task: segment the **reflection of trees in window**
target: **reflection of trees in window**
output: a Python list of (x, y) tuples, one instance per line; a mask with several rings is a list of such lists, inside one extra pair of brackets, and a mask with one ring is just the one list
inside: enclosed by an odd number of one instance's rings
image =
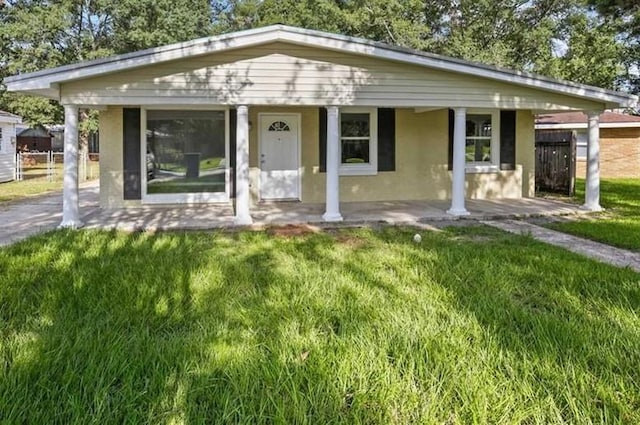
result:
[(367, 113), (341, 113), (341, 154), (343, 164), (366, 163), (370, 162), (369, 154), (370, 150), (370, 115)]
[(225, 188), (225, 177), (224, 173), (226, 152), (225, 111), (148, 110), (147, 115), (147, 159), (154, 163), (154, 178), (148, 181), (148, 193), (181, 193), (204, 192), (223, 192)]
[(280, 121), (275, 121), (269, 126), (268, 131), (273, 131), (277, 132), (284, 131), (290, 131), (290, 128), (286, 122)]
[(343, 138), (348, 137), (369, 137), (369, 114), (363, 113), (355, 114), (357, 113), (343, 113), (341, 121), (341, 135)]
[(491, 148), (492, 128), (491, 115), (479, 114), (468, 114), (466, 122), (466, 162), (491, 162)]

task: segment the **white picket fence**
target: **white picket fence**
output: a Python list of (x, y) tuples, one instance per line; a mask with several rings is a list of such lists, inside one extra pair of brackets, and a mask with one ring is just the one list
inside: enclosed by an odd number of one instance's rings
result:
[[(38, 168), (38, 170), (42, 170), (48, 181), (53, 181), (56, 175), (63, 172), (63, 167), (56, 167), (56, 164), (64, 164), (64, 153), (50, 151), (48, 152), (21, 152), (16, 154), (16, 164), (14, 174), (15, 181), (20, 181), (24, 180), (25, 174), (25, 168), (28, 169)], [(92, 168), (88, 167), (89, 155), (85, 152), (79, 152), (78, 158), (79, 174), (79, 180), (83, 181), (97, 177), (92, 175)], [(90, 154), (94, 156), (98, 154)], [(88, 176), (88, 169), (90, 171)]]

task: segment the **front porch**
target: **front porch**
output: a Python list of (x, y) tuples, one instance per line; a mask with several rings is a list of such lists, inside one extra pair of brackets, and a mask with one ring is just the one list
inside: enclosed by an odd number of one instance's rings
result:
[[(431, 221), (458, 220), (478, 220), (508, 218), (521, 218), (541, 216), (582, 214), (586, 212), (577, 205), (553, 200), (537, 198), (486, 200), (467, 200), (469, 215), (462, 217), (455, 217), (447, 212), (451, 202), (445, 200), (421, 201), (365, 202), (354, 202), (342, 203), (343, 223), (339, 224), (333, 223), (329, 225), (353, 225), (382, 223), (393, 224), (412, 224)], [(199, 230), (235, 227), (235, 214), (231, 204), (202, 205), (148, 206), (137, 208), (115, 209), (95, 209), (82, 218), (87, 228), (116, 229), (128, 231), (151, 230)], [(325, 204), (306, 204), (295, 202), (258, 203), (252, 210), (253, 226), (301, 224), (327, 225), (322, 216), (325, 210)]]
[[(368, 164), (346, 164), (342, 156), (341, 109), (335, 106), (279, 109), (241, 105), (214, 111), (225, 127), (219, 129), (219, 155), (214, 172), (223, 177), (211, 193), (174, 193), (173, 188), (162, 194), (156, 189), (164, 183), (161, 166), (149, 168), (143, 152), (152, 153), (155, 145), (147, 141), (149, 110), (164, 116), (166, 111), (141, 108), (110, 108), (105, 111), (103, 126), (106, 130), (112, 127), (118, 131), (105, 131), (107, 165), (103, 164), (100, 205), (107, 208), (91, 216), (87, 223), (78, 208), (76, 155), (78, 150), (77, 107), (65, 106), (67, 124), (65, 154), (67, 160), (62, 227), (80, 227), (85, 224), (95, 227), (183, 229), (275, 224), (337, 222), (381, 222), (400, 223), (468, 217), (473, 219), (574, 213), (576, 208), (533, 199), (533, 171), (531, 163), (533, 117), (529, 111), (496, 111), (481, 116), (486, 120), (492, 120), (511, 145), (511, 158), (503, 164), (496, 141), (493, 162), (482, 165), (467, 162), (466, 128), (469, 122), (466, 108), (439, 109), (425, 112), (410, 108), (373, 109), (368, 113), (344, 113), (348, 116), (364, 116), (370, 149), (380, 151), (369, 134), (386, 132), (392, 135), (390, 169), (382, 169), (383, 155), (367, 155), (376, 168), (374, 173), (354, 174), (355, 167)], [(270, 130), (276, 124), (291, 125), (293, 147), (271, 155), (265, 154)], [(270, 157), (280, 160), (287, 155), (293, 158), (294, 184), (270, 184), (271, 175), (282, 170), (264, 165)], [(588, 201), (585, 210), (598, 210), (599, 179), (597, 173), (598, 149), (591, 149), (596, 171), (587, 176), (587, 201), (597, 199), (593, 207)], [(595, 115), (590, 145), (598, 146), (597, 115)], [(265, 202), (260, 199), (298, 199), (303, 202)], [(278, 134), (278, 148), (285, 138)], [(520, 141), (516, 153), (515, 135)], [(430, 201), (403, 201), (416, 198)], [(166, 110), (173, 113), (195, 112)], [(450, 150), (447, 155), (447, 134)], [(293, 194), (284, 189), (294, 188)]]
[[(196, 224), (245, 225), (283, 220), (317, 222), (405, 219), (476, 217), (488, 214), (519, 214), (511, 201), (486, 201), (480, 206), (470, 199), (517, 199), (526, 214), (550, 214), (545, 203), (528, 212), (534, 192), (534, 114), (546, 111), (588, 111), (588, 129), (585, 210), (600, 211), (599, 154), (599, 115), (604, 109), (636, 107), (638, 97), (579, 84), (487, 66), (340, 35), (278, 25), (150, 49), (6, 78), (7, 90), (55, 99), (65, 107), (65, 174), (61, 227), (78, 228), (84, 225), (78, 197), (78, 108), (100, 109), (102, 207), (115, 208), (103, 218), (105, 222), (134, 221), (185, 222), (191, 213)], [(251, 207), (256, 200), (300, 200), (305, 206), (262, 206), (254, 211)], [(221, 202), (221, 206), (184, 207), (196, 202)], [(436, 203), (413, 204), (397, 200), (438, 199)], [(176, 206), (158, 209), (150, 204)], [(228, 205), (235, 198), (233, 214)], [(379, 200), (395, 200), (388, 205)]]

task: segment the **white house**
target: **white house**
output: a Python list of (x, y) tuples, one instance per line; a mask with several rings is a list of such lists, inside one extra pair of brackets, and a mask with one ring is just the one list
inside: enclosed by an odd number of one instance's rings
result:
[(100, 190), (102, 207), (124, 208), (156, 203), (234, 202), (236, 224), (252, 223), (251, 206), (262, 200), (283, 200), (325, 204), (324, 221), (341, 221), (341, 202), (445, 199), (450, 201), (449, 213), (456, 216), (468, 214), (465, 199), (512, 198), (534, 197), (534, 115), (552, 111), (586, 111), (589, 117), (589, 158), (586, 209), (599, 210), (598, 121), (602, 110), (636, 105), (636, 96), (383, 44), (374, 41), (279, 25), (200, 39), (6, 78), (7, 90), (56, 99), (65, 107), (65, 151), (64, 226), (79, 226), (77, 170), (78, 107), (100, 108), (101, 162)]
[(14, 179), (16, 152), (16, 124), (21, 123), (22, 119), (18, 116), (4, 111), (0, 111), (0, 182), (6, 182)]

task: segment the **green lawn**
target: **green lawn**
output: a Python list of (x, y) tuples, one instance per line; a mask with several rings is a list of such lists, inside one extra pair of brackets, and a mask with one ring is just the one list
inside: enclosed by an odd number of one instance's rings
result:
[[(627, 249), (640, 250), (640, 179), (602, 179), (601, 184), (601, 206), (607, 210), (582, 220), (560, 223), (552, 223), (549, 227), (568, 233)], [(580, 203), (584, 203), (584, 193), (585, 183), (584, 179), (578, 179), (576, 186), (576, 198)]]
[(177, 177), (170, 179), (156, 179), (148, 181), (147, 189), (147, 193), (151, 194), (172, 193), (188, 193), (221, 192), (225, 191), (225, 174), (214, 174), (212, 175), (207, 175), (196, 178)]
[[(0, 202), (13, 201), (47, 193), (62, 190), (63, 174), (63, 164), (55, 164), (55, 173), (51, 181), (48, 181), (46, 163), (23, 167), (23, 172), (24, 176), (22, 181), (13, 181), (0, 183)], [(95, 161), (89, 161), (87, 167), (87, 179), (90, 180), (99, 178), (99, 162)]]
[(411, 242), (415, 230), (389, 227), (381, 230), (354, 229), (295, 236), (277, 236), (269, 232), (128, 234), (92, 231), (56, 231), (0, 250), (0, 423), (310, 423), (381, 424), (432, 423), (640, 423), (640, 275), (629, 270), (614, 268), (538, 242), (485, 227), (461, 227), (423, 234), (422, 244)]
[[(199, 168), (200, 172), (205, 171), (213, 170), (219, 168), (223, 158), (219, 157), (213, 157), (211, 158), (204, 158), (199, 161)], [(159, 169), (164, 170), (183, 173), (186, 173), (186, 167), (184, 164), (184, 157), (183, 161), (179, 163), (171, 163), (169, 162), (160, 164)]]
[(33, 196), (56, 191), (62, 189), (62, 184), (61, 180), (50, 182), (45, 179), (36, 179), (38, 180), (15, 181), (0, 183), (0, 202), (4, 202), (27, 198)]

